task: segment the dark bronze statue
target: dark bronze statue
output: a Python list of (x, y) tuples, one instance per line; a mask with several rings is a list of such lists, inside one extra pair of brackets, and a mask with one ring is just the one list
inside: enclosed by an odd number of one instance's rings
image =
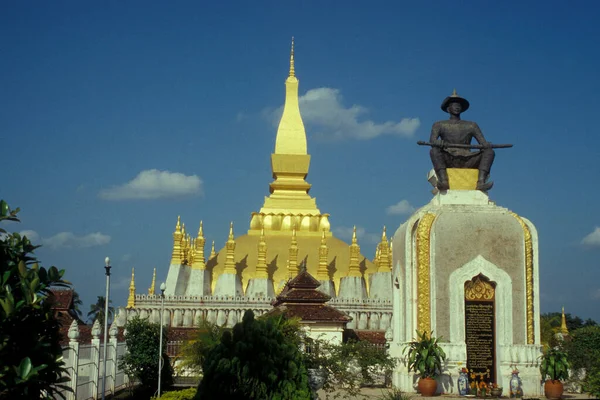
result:
[[(450, 114), (450, 118), (446, 120), (435, 122), (431, 130), (430, 142), (418, 142), (418, 144), (431, 146), (430, 154), (434, 169), (438, 178), (437, 187), (441, 191), (450, 189), (446, 168), (474, 168), (479, 170), (477, 185), (478, 190), (487, 191), (494, 185), (488, 179), (495, 154), (493, 148), (499, 148), (512, 147), (512, 145), (493, 145), (486, 141), (478, 125), (474, 122), (461, 120), (460, 114), (469, 108), (469, 101), (457, 95), (455, 90), (452, 95), (445, 98), (441, 106), (442, 110)], [(476, 139), (479, 145), (471, 145), (472, 138)], [(472, 151), (472, 149), (479, 149), (479, 151)]]

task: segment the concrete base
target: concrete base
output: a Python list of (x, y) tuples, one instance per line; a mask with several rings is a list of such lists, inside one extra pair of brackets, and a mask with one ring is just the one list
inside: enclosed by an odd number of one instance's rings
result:
[(222, 296), (239, 297), (244, 295), (242, 287), (240, 275), (228, 273), (222, 273), (218, 278), (215, 288), (214, 295), (217, 296)]
[(370, 288), (369, 290), (371, 299), (375, 299), (392, 300), (392, 272), (378, 272), (370, 275)]
[(322, 284), (316, 289), (332, 297), (336, 297), (335, 285), (333, 281), (329, 280), (325, 281), (318, 281)]
[(265, 278), (253, 278), (255, 279), (250, 279), (246, 291), (246, 296), (252, 298), (264, 298), (268, 297), (273, 298), (275, 297), (274, 290), (274, 286), (272, 280)]
[(367, 294), (366, 285), (364, 278), (360, 277), (343, 277), (340, 281), (339, 298), (358, 299), (364, 299), (368, 298)]
[(187, 286), (186, 296), (205, 296), (210, 295), (211, 288), (210, 287), (211, 280), (210, 271), (197, 269), (192, 269), (190, 275), (189, 282)]

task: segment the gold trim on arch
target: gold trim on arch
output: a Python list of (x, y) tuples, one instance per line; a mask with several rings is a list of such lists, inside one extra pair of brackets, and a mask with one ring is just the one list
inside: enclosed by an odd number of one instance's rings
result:
[(511, 212), (511, 215), (516, 218), (522, 228), (524, 233), (525, 251), (525, 267), (526, 289), (526, 308), (527, 330), (527, 344), (534, 344), (535, 342), (534, 334), (533, 287), (533, 253), (532, 236), (528, 226), (518, 214)]
[(421, 219), (418, 224), (416, 245), (417, 249), (417, 328), (419, 332), (425, 332), (429, 333), (431, 330), (431, 312), (430, 289), (430, 247), (431, 249), (430, 238), (431, 228), (436, 217), (434, 213), (427, 213)]

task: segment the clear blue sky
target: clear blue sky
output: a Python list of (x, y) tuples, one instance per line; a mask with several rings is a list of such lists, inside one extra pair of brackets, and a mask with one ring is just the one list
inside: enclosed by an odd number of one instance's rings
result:
[[(477, 122), (490, 142), (515, 144), (515, 148), (498, 151), (492, 174), (496, 185), (490, 193), (494, 201), (534, 221), (540, 234), (541, 312), (559, 311), (562, 305), (573, 314), (600, 321), (600, 241), (598, 139), (599, 77), (600, 3), (594, 1), (498, 2), (324, 2), (320, 1), (200, 2), (117, 1), (97, 2), (4, 2), (0, 6), (0, 135), (4, 172), (0, 185), (0, 197), (22, 208), (22, 223), (13, 229), (29, 231), (44, 247), (37, 252), (44, 264), (63, 267), (88, 307), (95, 297), (104, 293), (103, 257), (113, 258), (113, 297), (117, 306), (125, 304), (131, 268), (135, 266), (138, 294), (148, 289), (152, 268), (157, 266), (160, 281), (166, 277), (172, 242), (171, 236), (178, 213), (194, 232), (202, 218), (208, 240), (223, 246), (231, 219), (239, 235), (248, 228), (250, 212), (260, 209), (270, 181), (270, 160), (276, 129), (272, 121), (283, 101), (290, 37), (296, 36), (296, 61), (312, 163), (308, 179), (321, 211), (331, 213), (332, 226), (341, 232), (355, 224), (361, 227), (363, 253), (374, 254), (373, 234), (378, 236), (384, 224), (394, 231), (409, 215), (400, 213), (427, 203), (432, 195), (425, 177), (430, 167), (427, 150), (414, 143), (428, 138), (431, 123), (447, 117), (438, 106), (454, 87), (472, 103), (464, 118)], [(387, 208), (404, 200), (393, 215)]]

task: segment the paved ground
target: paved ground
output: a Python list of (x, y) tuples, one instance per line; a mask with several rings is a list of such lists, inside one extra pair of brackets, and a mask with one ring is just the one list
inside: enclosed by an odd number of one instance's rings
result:
[[(355, 397), (355, 399), (376, 399), (380, 398), (389, 390), (382, 388), (361, 388), (361, 397)], [(467, 398), (449, 394), (447, 395), (442, 395), (434, 397), (423, 397), (419, 394), (413, 393), (411, 396), (415, 397), (415, 400), (466, 400)], [(588, 400), (595, 399), (586, 394), (579, 394), (565, 393), (562, 398), (566, 400), (570, 400), (583, 399)], [(343, 394), (343, 392), (335, 392), (328, 394), (322, 390), (318, 392), (320, 400), (335, 399), (335, 394)], [(523, 400), (536, 399), (544, 400), (545, 396), (542, 394), (534, 396), (525, 396)], [(499, 399), (504, 399), (509, 400), (509, 396), (503, 396)], [(341, 399), (346, 397), (337, 397)], [(491, 400), (494, 398), (488, 397)]]

